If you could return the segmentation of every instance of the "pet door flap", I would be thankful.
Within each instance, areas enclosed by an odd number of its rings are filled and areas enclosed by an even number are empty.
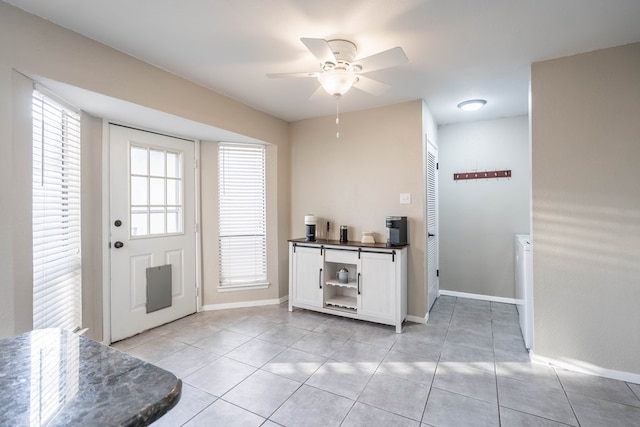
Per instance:
[[[149,313],[172,306],[172,275],[171,264],[162,265],[163,266],[150,267],[146,269],[146,287],[147,295],[146,312]]]

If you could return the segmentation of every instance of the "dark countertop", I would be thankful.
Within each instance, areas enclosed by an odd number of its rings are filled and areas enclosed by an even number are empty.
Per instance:
[[[177,404],[181,394],[182,382],[171,373],[148,363],[86,338],[62,329],[43,329],[0,340],[0,425],[25,426],[146,426],[163,415]]]
[[[365,248],[388,249],[402,249],[409,246],[408,244],[404,245],[394,246],[390,247],[386,246],[386,242],[377,242],[372,244],[362,243],[358,241],[350,241],[343,243],[338,240],[334,240],[318,239],[312,242],[308,241],[304,238],[296,238],[294,239],[290,239],[287,241],[294,243],[300,244],[317,245],[328,245],[337,246],[354,247]]]

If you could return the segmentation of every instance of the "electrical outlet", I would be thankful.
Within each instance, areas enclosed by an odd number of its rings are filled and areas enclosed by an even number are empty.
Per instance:
[[[409,193],[400,193],[400,204],[411,204],[411,194]]]

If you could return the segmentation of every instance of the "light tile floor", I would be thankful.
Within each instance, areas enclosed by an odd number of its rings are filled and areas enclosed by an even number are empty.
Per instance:
[[[427,325],[407,323],[402,334],[396,334],[393,327],[358,321],[297,309],[291,314],[284,305],[198,313],[117,343],[113,347],[165,368],[183,380],[183,393],[178,405],[153,425],[158,426],[413,426],[421,427],[434,426],[640,426],[640,385],[580,374],[530,363],[520,334],[516,309],[514,305],[442,296],[435,302]]]

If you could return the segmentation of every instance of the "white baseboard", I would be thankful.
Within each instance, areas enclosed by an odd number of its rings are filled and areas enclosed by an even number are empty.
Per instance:
[[[213,304],[203,305],[201,308],[202,311],[211,311],[228,309],[237,308],[254,307],[270,305],[277,305],[282,303],[288,300],[288,295],[280,298],[265,300],[245,301],[233,303]]]
[[[479,300],[489,301],[501,303],[516,304],[517,300],[514,298],[509,298],[470,293],[453,291],[444,290],[440,290],[438,295],[450,296],[462,298],[474,299]]]
[[[604,377],[627,382],[640,384],[640,374],[638,374],[622,371],[613,370],[601,367],[584,362],[572,359],[560,360],[537,355],[532,351],[530,351],[530,357],[532,362],[555,367],[572,371],[595,376]]]
[[[414,316],[412,315],[407,315],[406,320],[410,322],[422,324],[426,324],[428,320],[429,314],[427,313],[425,317]]]

